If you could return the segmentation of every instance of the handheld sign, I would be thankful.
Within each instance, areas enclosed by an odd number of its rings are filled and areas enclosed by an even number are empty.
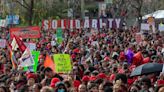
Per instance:
[[[55,64],[55,69],[57,73],[69,73],[72,69],[71,61],[70,56],[71,55],[65,54],[54,54],[53,57]]]
[[[29,70],[33,72],[37,72],[38,63],[40,52],[41,51],[31,51],[32,56],[34,60],[34,65],[28,67],[24,67],[25,72],[26,71]]]
[[[61,28],[58,28],[56,32],[57,42],[59,44],[61,44],[63,40],[63,36],[62,38],[63,33]]]
[[[6,40],[4,39],[0,39],[0,48],[5,48],[6,46]]]

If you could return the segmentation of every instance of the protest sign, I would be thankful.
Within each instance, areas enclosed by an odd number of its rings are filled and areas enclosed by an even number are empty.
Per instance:
[[[63,38],[59,37],[61,38],[57,38],[57,43],[60,44],[63,42]]]
[[[26,47],[30,49],[30,51],[36,50],[36,43],[25,43]]]
[[[62,35],[63,33],[61,28],[58,28],[56,32],[57,39],[58,37],[62,37]]]
[[[99,3],[99,15],[100,17],[104,16],[105,18],[106,15],[106,11],[105,13],[107,5],[106,3]]]
[[[158,27],[159,31],[164,31],[164,24],[159,24]]]
[[[40,33],[40,27],[38,26],[35,26],[31,27],[23,27],[11,28],[10,31],[10,37],[13,38],[14,36],[14,35],[21,38],[40,38],[41,34]]]
[[[6,27],[7,25],[7,24],[5,19],[1,19],[0,22],[0,27]]]
[[[24,52],[19,60],[19,66],[23,67],[27,67],[35,65],[34,64],[34,60],[31,53],[29,49],[27,48]]]
[[[6,20],[7,24],[19,24],[19,16],[17,15],[8,15],[7,17],[6,15]]]
[[[57,73],[69,73],[72,69],[71,61],[70,56],[69,54],[54,54],[53,57],[55,64],[55,69]]]
[[[146,23],[141,23],[141,30],[150,30],[150,25]]]
[[[0,39],[0,48],[5,48],[6,46],[6,40],[4,39]]]
[[[51,41],[51,46],[55,46],[56,44],[56,42],[55,41]]]
[[[34,72],[38,71],[37,70],[38,63],[40,52],[41,51],[31,51],[32,56],[34,60],[34,65],[33,66],[25,67],[24,66],[24,71],[29,71],[27,70]]]
[[[18,43],[17,45],[16,41],[14,37],[11,44],[12,48],[12,50],[16,51],[18,48]]]
[[[63,33],[61,28],[58,28],[56,32],[57,42],[59,44],[61,44],[63,40],[63,36],[62,38]]]

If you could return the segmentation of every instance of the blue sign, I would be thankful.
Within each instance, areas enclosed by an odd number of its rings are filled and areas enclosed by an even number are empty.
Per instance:
[[[6,18],[7,24],[19,24],[19,16],[17,15],[8,15]]]

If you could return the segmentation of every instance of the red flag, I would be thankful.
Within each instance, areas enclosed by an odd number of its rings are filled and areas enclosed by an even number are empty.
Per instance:
[[[17,43],[19,48],[22,53],[26,50],[27,47],[25,45],[21,39],[20,41],[20,38],[15,36],[14,34],[14,37],[16,41],[16,43]]]

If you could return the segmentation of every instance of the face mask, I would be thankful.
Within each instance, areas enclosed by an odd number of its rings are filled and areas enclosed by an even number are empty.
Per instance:
[[[58,89],[58,91],[56,92],[65,92],[65,90],[63,89]]]

